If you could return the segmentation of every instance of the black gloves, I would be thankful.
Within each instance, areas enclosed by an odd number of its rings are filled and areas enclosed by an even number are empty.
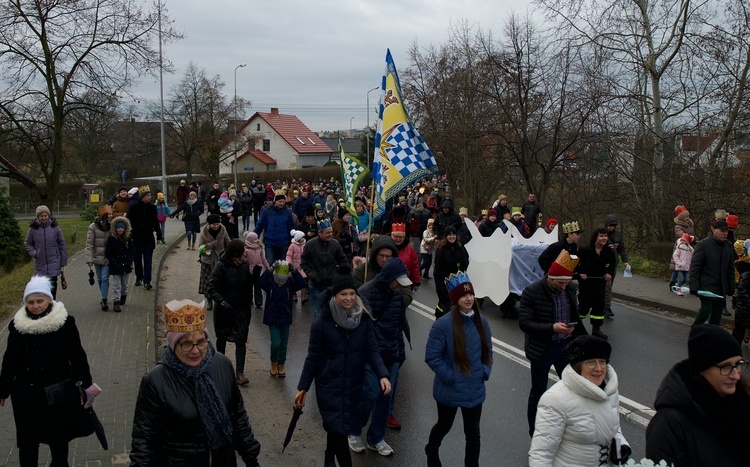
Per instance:
[[[630,446],[626,444],[622,444],[620,447],[620,454],[617,453],[617,448],[615,439],[613,439],[610,446],[610,459],[612,463],[616,465],[625,464],[628,460],[632,452]]]
[[[232,305],[230,304],[225,300],[220,303],[220,305],[221,307],[228,311],[232,311],[234,312],[236,311]]]

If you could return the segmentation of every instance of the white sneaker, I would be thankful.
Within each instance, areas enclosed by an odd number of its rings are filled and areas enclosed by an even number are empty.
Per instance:
[[[365,447],[360,436],[348,435],[348,444],[351,450],[357,453],[365,452]]]
[[[372,447],[368,442],[367,448],[371,450],[377,451],[380,455],[384,456],[388,456],[393,454],[393,450],[390,445],[389,445],[383,440]]]

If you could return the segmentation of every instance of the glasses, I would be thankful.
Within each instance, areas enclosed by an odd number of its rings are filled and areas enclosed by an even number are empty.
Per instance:
[[[602,368],[606,368],[607,366],[607,361],[604,359],[592,359],[588,360],[585,360],[581,363],[585,366],[590,369],[593,369],[599,366]]]
[[[739,362],[733,365],[732,364],[718,365],[712,365],[718,368],[722,376],[727,376],[731,374],[733,370],[737,370],[741,375],[745,371],[748,365],[748,361],[740,360]]]
[[[392,257],[392,254],[378,254],[377,257],[383,259],[387,259]]]
[[[180,343],[179,346],[182,351],[188,353],[192,351],[193,347],[197,347],[200,350],[205,350],[208,346],[209,341],[206,339],[200,339],[197,343],[187,342]]]

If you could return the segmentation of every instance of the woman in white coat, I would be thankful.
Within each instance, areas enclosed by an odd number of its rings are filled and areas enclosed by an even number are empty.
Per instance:
[[[631,450],[621,432],[618,412],[619,398],[617,374],[609,364],[611,346],[606,340],[587,335],[576,338],[564,352],[569,364],[563,371],[561,380],[544,393],[539,402],[534,432],[529,453],[529,466],[585,466],[618,465],[627,461]]]

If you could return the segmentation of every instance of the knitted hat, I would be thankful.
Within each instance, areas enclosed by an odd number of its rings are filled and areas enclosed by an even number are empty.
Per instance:
[[[578,256],[570,255],[567,250],[562,250],[550,267],[547,274],[550,279],[569,280],[573,278],[573,274],[578,264],[579,260]]]
[[[27,284],[24,292],[23,299],[24,303],[25,303],[29,295],[36,294],[42,294],[46,296],[51,300],[53,300],[53,296],[51,290],[51,282],[49,278],[45,276],[38,275],[34,275]]]
[[[706,324],[694,325],[691,329],[688,341],[688,359],[690,363],[690,367],[693,374],[698,374],[714,365],[730,358],[743,355],[740,345],[731,334],[718,325]]]
[[[212,213],[207,216],[206,221],[209,224],[221,223],[221,218],[219,214],[213,213]]]
[[[451,225],[449,225],[445,227],[443,231],[443,236],[446,237],[449,235],[454,234],[452,235],[457,235],[457,233],[456,228]]]
[[[191,300],[186,299],[184,300],[173,300],[164,305],[164,309],[166,329],[166,337],[170,348],[174,351],[177,341],[189,332],[203,330],[208,338],[208,332],[206,325],[205,302],[198,303]]]
[[[685,242],[689,244],[692,243],[692,237],[690,234],[686,233],[684,233],[681,237]]]
[[[557,219],[552,217],[549,217],[545,226],[548,230],[549,229],[551,224],[555,224],[557,225],[559,223]]]
[[[572,365],[579,362],[592,359],[604,359],[609,363],[612,349],[610,344],[604,339],[587,335],[583,335],[574,339],[567,347],[564,352],[565,359]]]
[[[719,220],[715,221],[712,228],[715,229],[727,229],[729,228],[728,223],[724,220]]]
[[[101,216],[105,214],[113,213],[112,212],[112,207],[109,205],[102,205],[104,206],[99,206],[98,211],[98,215]]]
[[[451,273],[445,281],[445,285],[449,293],[450,300],[452,304],[456,304],[461,297],[468,294],[474,294],[473,286],[465,272],[459,271],[456,273]]]
[[[356,285],[353,277],[351,273],[351,268],[346,264],[341,264],[337,269],[333,276],[332,283],[332,292],[334,296],[343,290],[350,289],[356,289]]]
[[[158,192],[156,198],[157,196],[157,200],[163,200],[164,198],[164,194],[162,192]]]
[[[487,211],[487,216],[489,217],[493,216],[497,217],[498,214],[496,210],[492,208],[488,210]]]
[[[678,205],[677,207],[676,205],[674,212],[675,212],[675,216],[679,216],[682,213],[688,210],[687,209],[684,205]]]
[[[339,207],[337,213],[337,218],[342,219],[347,214],[349,214],[348,210],[344,207]]]
[[[35,214],[37,218],[41,215],[40,214],[46,213],[48,217],[52,215],[49,209],[46,205],[41,205],[36,208]]]
[[[512,207],[511,212],[511,213],[513,216],[518,215],[522,215],[522,211],[520,207]]]
[[[252,231],[249,231],[245,233],[245,244],[247,245],[256,243],[258,240],[258,234]]]
[[[290,232],[290,236],[292,236],[295,243],[297,242],[301,239],[305,237],[305,236],[304,232],[298,230],[292,229]]]
[[[123,218],[119,217],[120,220],[116,220],[115,225],[114,223],[115,229],[121,228],[126,229],[127,229],[127,225]]]
[[[734,214],[729,214],[726,219],[727,224],[729,229],[737,229],[739,225],[738,216]]]
[[[145,186],[141,186],[138,190],[139,195],[141,198],[151,193],[151,190],[149,186],[147,185],[143,185]]]
[[[137,192],[138,194],[138,188],[136,187],[134,187],[129,190],[128,189],[128,194],[131,195],[131,196],[136,194]]]

